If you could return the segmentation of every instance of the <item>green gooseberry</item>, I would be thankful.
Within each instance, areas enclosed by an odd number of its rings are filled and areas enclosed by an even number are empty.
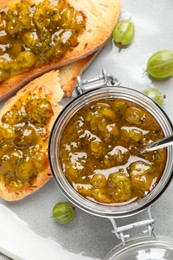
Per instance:
[[[127,19],[124,19],[119,21],[116,25],[113,30],[113,32],[112,36],[115,43],[119,48],[125,47],[131,43],[133,39],[135,30],[133,22],[132,23],[131,18]]]
[[[60,202],[55,205],[52,211],[52,216],[57,223],[60,224],[66,224],[70,222],[74,219],[75,215],[75,210],[73,206],[70,202],[66,201],[62,202]]]
[[[163,103],[165,96],[161,91],[156,88],[152,87],[150,88],[149,88],[143,91],[143,93],[150,97],[151,98],[157,103],[161,106],[163,105]]]
[[[146,71],[149,75],[155,78],[165,78],[169,77],[173,75],[173,51],[169,50],[162,50],[155,53],[148,59]]]

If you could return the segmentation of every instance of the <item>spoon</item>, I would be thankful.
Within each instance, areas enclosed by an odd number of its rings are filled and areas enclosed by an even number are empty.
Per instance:
[[[173,135],[166,137],[155,142],[153,142],[148,145],[141,150],[141,153],[144,153],[152,151],[163,148],[169,146],[173,145]]]

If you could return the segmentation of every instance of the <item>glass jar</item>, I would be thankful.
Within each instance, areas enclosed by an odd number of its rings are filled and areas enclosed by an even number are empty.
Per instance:
[[[106,257],[105,260],[169,260],[173,259],[173,239],[165,237],[142,237],[140,238],[130,239],[126,245],[122,245],[122,244],[117,246],[110,251]]]
[[[159,105],[150,98],[137,90],[121,86],[120,84],[114,76],[107,75],[104,70],[102,75],[94,79],[82,81],[79,77],[76,92],[80,95],[75,98],[69,103],[65,107],[57,118],[51,133],[49,145],[49,160],[54,179],[66,197],[75,205],[81,209],[91,214],[101,217],[108,218],[112,223],[114,231],[117,237],[121,239],[123,246],[126,246],[127,236],[124,235],[124,231],[137,227],[147,225],[149,237],[145,237],[144,240],[150,239],[151,243],[158,245],[158,240],[154,237],[153,230],[154,219],[152,217],[150,211],[150,206],[164,191],[170,182],[172,177],[173,165],[173,147],[171,146],[167,147],[167,155],[165,168],[161,178],[157,185],[150,193],[140,200],[127,204],[121,206],[105,205],[98,204],[97,202],[91,201],[79,194],[66,179],[62,171],[59,156],[59,148],[62,134],[67,124],[76,112],[87,104],[103,99],[118,99],[130,101],[139,105],[149,112],[154,117],[161,127],[165,136],[170,136],[173,132],[173,127],[171,122],[166,114]],[[118,228],[116,224],[115,219],[134,215],[141,212],[146,209],[148,210],[149,219],[145,220]],[[115,249],[107,256],[106,260],[121,259],[141,259],[143,260],[148,258],[129,258],[121,252],[121,247]],[[137,246],[140,242],[145,248],[145,241],[138,239],[128,243],[129,247],[124,247],[123,252],[126,252],[136,245]],[[173,242],[171,245],[173,251]],[[117,250],[119,250],[119,254],[118,256]],[[148,245],[150,244],[148,240]]]
[[[50,163],[53,175],[55,180],[67,198],[74,204],[83,210],[95,215],[103,217],[117,217],[128,216],[137,212],[139,212],[150,205],[160,196],[167,186],[170,181],[172,176],[173,166],[173,149],[172,145],[167,148],[167,157],[165,169],[159,182],[153,190],[146,196],[142,199],[123,206],[114,206],[102,205],[87,199],[82,196],[72,187],[64,176],[60,165],[59,156],[59,147],[62,134],[67,124],[75,113],[85,105],[101,99],[122,99],[130,101],[135,103],[139,105],[144,108],[151,113],[153,117],[157,120],[162,129],[165,136],[171,135],[173,131],[173,127],[168,117],[162,109],[151,99],[147,96],[142,93],[132,89],[120,86],[114,86],[110,86],[109,80],[107,85],[104,81],[103,86],[89,91],[82,94],[70,102],[61,113],[56,120],[51,134],[49,146],[49,155]]]

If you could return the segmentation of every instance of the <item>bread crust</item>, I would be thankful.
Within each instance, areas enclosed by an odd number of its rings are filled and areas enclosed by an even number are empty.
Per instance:
[[[83,33],[80,34],[78,38],[79,43],[76,47],[69,51],[60,59],[56,59],[44,65],[39,68],[34,68],[30,69],[26,72],[15,76],[0,83],[0,100],[1,100],[11,93],[14,89],[18,89],[24,86],[28,82],[33,79],[47,72],[61,67],[75,62],[79,60],[84,59],[102,47],[107,41],[111,35],[113,29],[118,19],[120,13],[121,7],[121,0],[83,0],[67,0],[76,10],[80,10],[86,15],[87,19],[86,24],[86,28]],[[4,1],[0,0],[0,9],[15,1],[10,0]],[[40,0],[35,0],[35,2],[40,2]],[[55,3],[57,1],[51,0]]]
[[[11,109],[14,104],[24,95],[29,92],[42,88],[42,91],[48,95],[51,101],[52,106],[54,114],[51,119],[48,126],[48,129],[51,130],[53,124],[56,118],[62,109],[62,107],[56,102],[59,102],[62,98],[64,93],[61,87],[59,73],[58,69],[57,71],[52,71],[34,80],[28,84],[22,89],[13,97],[7,101],[7,102],[3,107],[0,112],[0,120],[4,114]],[[49,169],[49,165],[44,171],[39,173],[32,183],[32,184],[27,186],[20,190],[16,191],[11,190],[6,187],[3,182],[0,182],[0,197],[1,197],[5,200],[10,201],[14,201],[19,200],[27,196],[37,190],[41,188],[45,183],[49,181],[52,176],[50,168]]]

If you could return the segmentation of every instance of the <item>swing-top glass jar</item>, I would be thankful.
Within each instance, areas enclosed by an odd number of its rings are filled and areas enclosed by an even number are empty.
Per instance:
[[[140,252],[136,253],[136,250],[139,251],[143,248],[145,252],[146,244],[150,249],[146,249],[153,253],[150,247],[157,248],[167,248],[169,252],[165,253],[170,257],[162,259],[172,259],[169,255],[173,253],[173,244],[171,240],[162,243],[164,239],[162,238],[155,238],[153,232],[154,219],[152,217],[150,213],[150,206],[164,191],[168,185],[170,183],[173,169],[173,147],[171,146],[165,148],[164,153],[166,150],[165,162],[163,172],[157,184],[144,196],[139,199],[124,203],[101,203],[80,193],[69,181],[69,179],[65,177],[61,152],[60,150],[63,134],[66,128],[76,114],[82,109],[87,106],[89,107],[98,102],[102,103],[104,99],[105,101],[116,100],[124,101],[130,104],[129,107],[134,105],[135,103],[138,108],[140,107],[149,113],[157,122],[161,129],[164,136],[172,135],[173,129],[171,122],[165,112],[151,99],[142,93],[133,89],[121,86],[117,79],[114,76],[108,75],[103,71],[102,75],[94,79],[81,81],[79,77],[76,89],[76,93],[80,95],[76,97],[66,105],[56,120],[51,133],[49,145],[49,156],[50,164],[54,178],[60,188],[66,197],[75,205],[81,209],[91,214],[101,217],[108,218],[112,223],[115,235],[123,241],[123,248],[120,246],[109,253],[106,259],[142,259],[159,259],[161,258],[152,258],[152,253],[150,258],[146,257],[140,258]],[[148,219],[118,228],[116,225],[115,219],[134,215],[143,211],[144,209],[148,209],[149,213]],[[147,226],[149,236],[126,243],[128,235],[124,235],[124,231],[138,227],[142,227]],[[135,248],[134,252],[131,251]]]

